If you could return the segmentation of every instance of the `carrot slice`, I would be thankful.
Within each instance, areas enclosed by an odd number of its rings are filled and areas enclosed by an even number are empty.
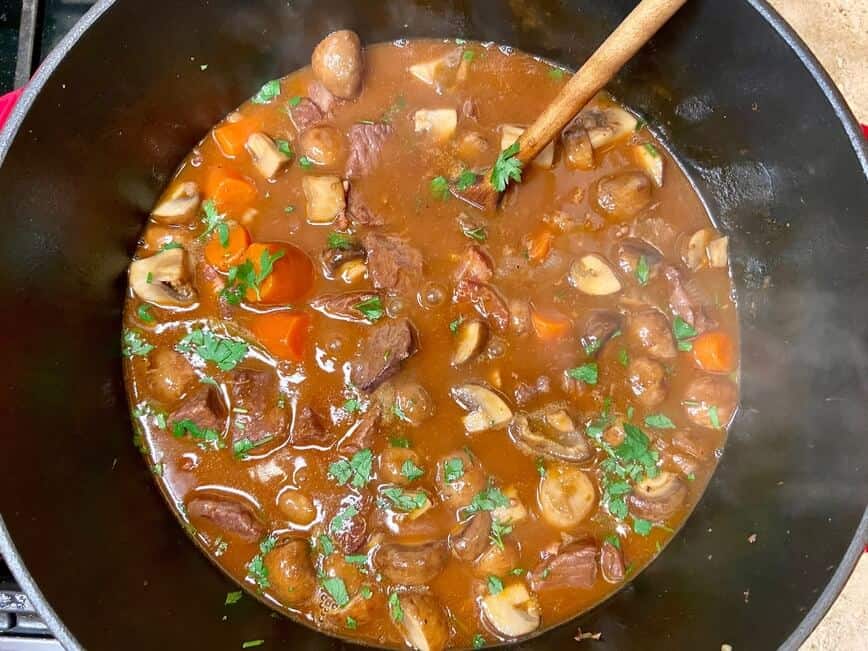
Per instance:
[[[273,355],[281,359],[287,359],[298,362],[303,359],[306,348],[306,344],[311,321],[310,315],[305,313],[279,312],[273,312],[254,316],[250,323],[250,329],[262,345]]]
[[[697,365],[703,370],[711,372],[728,373],[734,370],[735,360],[735,346],[731,337],[722,331],[709,331],[699,336],[693,340],[693,355]]]
[[[533,328],[538,337],[544,340],[552,340],[562,338],[568,334],[572,325],[570,319],[563,315],[554,311],[543,313],[534,309],[531,312],[531,320]]]
[[[204,187],[206,196],[214,201],[219,212],[233,216],[240,217],[250,206],[255,200],[257,196],[256,186],[234,169],[218,166],[210,169],[205,180]]]
[[[248,138],[253,132],[258,130],[259,125],[252,120],[245,120],[244,119],[234,122],[226,122],[213,130],[213,137],[223,155],[229,158],[234,158],[243,153]]]
[[[304,251],[292,245],[281,243],[253,243],[245,251],[245,259],[250,261],[257,277],[261,276],[264,262],[272,261],[271,270],[260,282],[258,289],[248,288],[245,295],[246,300],[250,302],[277,304],[295,301],[307,293],[313,285],[314,275],[313,263]]]
[[[214,267],[222,271],[227,271],[232,266],[238,264],[243,260],[246,250],[250,244],[250,237],[246,228],[233,222],[225,225],[225,230],[221,230],[221,226],[217,227],[211,234],[204,250],[205,260]]]
[[[529,240],[528,247],[528,259],[535,264],[540,264],[546,259],[551,249],[555,237],[551,230],[543,228],[532,235]]]

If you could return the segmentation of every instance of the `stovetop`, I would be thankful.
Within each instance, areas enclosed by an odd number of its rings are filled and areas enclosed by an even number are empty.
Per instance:
[[[0,95],[25,85],[37,66],[85,12],[94,4],[94,0],[0,0]],[[22,592],[0,556],[0,651],[62,651],[61,646],[52,638],[48,629],[35,612],[27,597]]]

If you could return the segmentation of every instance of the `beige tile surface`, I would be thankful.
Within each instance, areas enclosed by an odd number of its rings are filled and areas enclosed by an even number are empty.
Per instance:
[[[809,46],[839,87],[857,118],[863,123],[868,123],[868,0],[769,0]],[[802,651],[868,651],[868,554],[864,554],[845,588],[822,622],[802,647]]]

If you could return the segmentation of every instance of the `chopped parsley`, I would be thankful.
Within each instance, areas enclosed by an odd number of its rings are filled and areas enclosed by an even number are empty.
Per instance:
[[[343,404],[342,408],[345,412],[350,413],[354,413],[360,409],[360,401],[354,398],[353,399],[349,399]]]
[[[385,123],[390,123],[394,118],[406,105],[406,101],[403,96],[399,95],[390,106],[381,116],[381,121]]]
[[[620,348],[618,355],[618,359],[619,363],[625,367],[629,365],[629,356],[627,350],[624,348]]]
[[[322,553],[324,556],[328,556],[332,554],[335,550],[333,542],[329,536],[325,534],[320,534],[317,540]]]
[[[152,323],[155,321],[155,317],[151,314],[151,310],[152,306],[147,303],[142,303],[137,309],[136,313],[139,319],[144,322],[148,323]]]
[[[494,517],[491,523],[491,528],[490,539],[498,548],[502,550],[504,549],[503,536],[507,535],[512,532],[513,528],[511,524],[502,522]]]
[[[359,513],[357,508],[353,505],[349,505],[337,514],[331,521],[329,525],[329,531],[336,532],[341,530],[346,526],[347,522],[357,515]]]
[[[401,623],[405,617],[401,606],[399,597],[396,592],[390,592],[388,599],[388,605],[391,618],[397,623]]]
[[[503,591],[503,584],[501,580],[497,577],[492,575],[488,577],[487,582],[488,591],[492,595],[496,595]]]
[[[387,487],[382,490],[382,494],[389,499],[397,510],[405,512],[411,512],[425,507],[428,503],[428,496],[423,492],[409,492],[396,487]]]
[[[442,176],[437,176],[432,179],[429,185],[431,195],[438,200],[445,200],[449,194],[449,185],[447,179]]]
[[[408,438],[400,437],[394,437],[390,439],[390,443],[391,447],[402,448],[411,448],[411,443]]]
[[[314,164],[313,161],[306,156],[303,155],[298,158],[298,163],[301,168],[306,170],[311,168]]]
[[[526,569],[519,567],[518,567],[511,569],[510,574],[514,576],[522,576],[526,573]]]
[[[675,425],[668,417],[663,414],[652,414],[645,417],[644,422],[647,427],[658,429],[674,429]]]
[[[392,406],[391,410],[393,415],[400,420],[406,422],[411,422],[410,420],[399,403],[395,402]]]
[[[563,69],[554,67],[549,69],[548,74],[549,77],[555,80],[560,80],[564,79],[567,74]]]
[[[653,158],[659,158],[660,154],[654,145],[650,143],[644,143],[643,147],[649,155]]]
[[[449,328],[452,333],[457,333],[457,331],[464,319],[462,316],[460,316],[454,320],[449,324]]]
[[[596,362],[588,362],[578,367],[567,370],[567,374],[572,378],[590,385],[596,385],[598,381],[598,366]]]
[[[506,149],[501,151],[492,169],[490,180],[494,188],[499,192],[503,192],[511,180],[519,183],[522,179],[522,163],[516,156],[519,152],[520,144],[516,141]]]
[[[209,235],[216,230],[222,247],[228,247],[229,241],[229,226],[225,220],[225,216],[217,212],[216,204],[213,200],[210,199],[203,201],[202,206],[203,214],[202,219],[205,229],[199,237],[204,240]]]
[[[302,99],[301,96],[292,96],[288,101],[288,105],[291,107],[295,107],[299,105],[300,104]]]
[[[353,244],[353,239],[347,234],[336,232],[332,232],[328,234],[327,243],[328,248],[335,249],[346,250],[352,248]]]
[[[253,97],[251,101],[256,104],[267,104],[280,95],[281,91],[280,80],[272,80],[265,83]]]
[[[328,475],[334,479],[341,487],[349,482],[354,488],[362,488],[371,480],[372,461],[373,455],[371,450],[366,448],[358,452],[348,461],[343,459],[333,463],[329,466]]]
[[[261,639],[255,640],[250,640],[243,642],[241,648],[246,649],[258,647],[264,645],[265,640]]]
[[[181,438],[188,435],[195,440],[200,441],[199,446],[204,448],[211,447],[218,449],[224,448],[226,444],[221,438],[218,432],[209,428],[201,428],[193,421],[189,419],[184,419],[173,422],[172,426],[172,434],[177,438]]]
[[[285,213],[293,213],[295,210],[295,206],[290,204],[285,207],[284,210]]]
[[[373,596],[373,592],[370,586],[364,585],[360,588],[359,594],[365,599],[369,599]]]
[[[646,536],[650,534],[653,525],[650,521],[639,518],[633,517],[633,529],[635,533],[642,536]]]
[[[326,577],[321,580],[321,585],[339,607],[343,607],[347,605],[350,600],[344,581],[339,577]]]
[[[588,337],[587,339],[583,338],[583,349],[586,355],[589,357],[593,355],[601,348],[602,344],[602,340],[596,337]]]
[[[356,565],[363,565],[367,563],[367,556],[363,554],[359,554],[357,555],[345,555],[344,560],[348,563]]]
[[[695,481],[696,477],[696,476],[694,472],[690,472],[686,477],[688,481]]]
[[[508,507],[510,502],[508,498],[496,487],[490,486],[475,495],[470,504],[464,509],[471,513],[482,511],[492,511],[499,507]]]
[[[260,589],[268,588],[271,584],[268,578],[268,570],[264,562],[264,558],[276,545],[276,537],[269,535],[260,542],[259,549],[259,553],[255,555],[247,565],[248,574],[247,578],[253,580]]]
[[[424,471],[415,464],[412,459],[407,458],[403,463],[401,467],[401,474],[410,481],[416,480],[424,475]]]
[[[635,274],[639,284],[643,286],[647,284],[650,274],[650,269],[646,258],[644,255],[640,255],[635,271]]]
[[[720,429],[721,425],[719,419],[718,408],[716,405],[708,406],[708,414],[709,420],[712,426],[716,429]]]
[[[162,244],[160,248],[160,252],[174,249],[182,249],[183,247],[181,243],[172,240]]]
[[[535,466],[538,473],[540,477],[546,477],[546,469],[545,465],[544,458],[540,456],[535,459]]]
[[[250,451],[257,445],[245,437],[233,443],[233,453],[235,457],[242,460],[247,459],[249,450]]]
[[[128,329],[123,331],[122,342],[123,340],[122,352],[123,356],[130,358],[136,356],[146,356],[156,347],[145,341],[142,337],[141,333],[136,330]]]
[[[279,152],[291,159],[294,155],[294,151],[291,144],[288,140],[284,139],[276,139],[275,143]]]
[[[243,594],[241,590],[227,593],[224,604],[226,606],[232,605],[238,602],[242,599]]]
[[[487,238],[487,232],[484,226],[479,226],[474,228],[462,227],[462,233],[467,237],[474,240],[481,242],[485,242]]]
[[[692,343],[685,340],[695,337],[697,334],[696,330],[688,323],[679,316],[676,316],[673,322],[673,332],[677,342],[678,351],[688,351],[692,350]]]
[[[464,475],[464,466],[462,458],[449,458],[444,464],[444,479],[449,483],[453,483],[459,480]]]
[[[464,61],[471,62],[475,59],[476,53],[472,50],[467,49],[462,52],[462,58]]]
[[[252,261],[248,260],[229,269],[226,286],[221,293],[230,304],[238,305],[245,296],[248,291],[253,291],[257,301],[260,297],[260,288],[265,279],[272,273],[275,262],[285,255],[285,251],[279,250],[273,254],[267,249],[263,249],[259,262],[259,270],[258,273]]]
[[[356,619],[350,616],[346,616],[346,627],[351,630],[355,630],[356,629],[358,624]]]
[[[609,543],[617,549],[621,550],[621,543],[620,539],[618,535],[613,533],[605,537],[604,541]]]
[[[183,353],[194,353],[204,361],[215,363],[221,371],[229,371],[235,368],[246,356],[248,352],[248,344],[243,341],[217,335],[204,328],[191,330],[187,335],[183,337],[177,345],[176,350]]]
[[[361,313],[367,320],[373,323],[382,318],[385,314],[385,309],[379,296],[378,295],[354,305],[354,309]]]
[[[478,175],[471,170],[465,169],[460,174],[456,182],[456,189],[459,191],[465,191],[477,183]]]
[[[472,647],[475,649],[480,649],[487,643],[483,635],[478,633],[473,636],[472,642]]]

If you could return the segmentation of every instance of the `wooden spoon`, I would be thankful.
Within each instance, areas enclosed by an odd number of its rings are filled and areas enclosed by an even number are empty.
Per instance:
[[[530,127],[525,130],[517,141],[518,151],[515,157],[523,168],[554,138],[605,85],[620,69],[677,11],[688,0],[642,0],[572,77]],[[456,196],[482,209],[496,208],[501,192],[491,184],[490,172],[484,176],[480,182],[463,192],[452,190]]]

